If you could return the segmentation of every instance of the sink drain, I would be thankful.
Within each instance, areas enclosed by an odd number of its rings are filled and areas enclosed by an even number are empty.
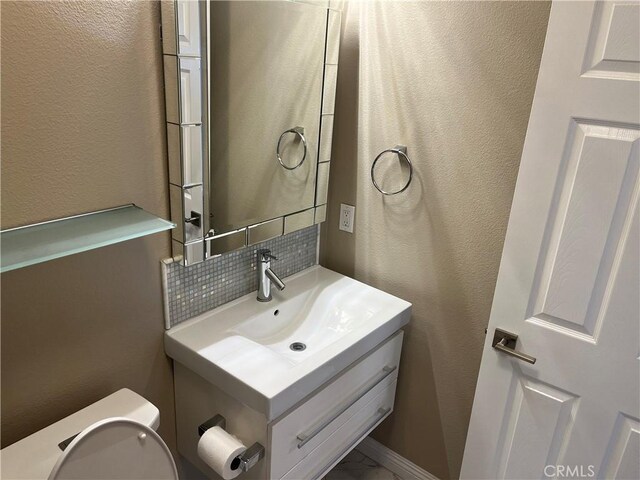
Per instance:
[[[291,344],[289,348],[294,351],[302,351],[306,349],[306,345],[303,343],[299,342],[295,342]]]

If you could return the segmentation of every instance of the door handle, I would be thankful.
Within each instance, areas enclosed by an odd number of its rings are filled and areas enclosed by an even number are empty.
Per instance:
[[[536,358],[521,352],[515,351],[518,335],[496,328],[494,334],[492,343],[492,347],[504,353],[512,356],[518,359],[532,364],[536,364]]]

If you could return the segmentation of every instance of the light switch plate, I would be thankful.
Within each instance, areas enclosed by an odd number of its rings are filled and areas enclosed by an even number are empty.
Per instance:
[[[355,212],[355,207],[350,205],[345,204],[341,204],[340,212],[339,229],[345,231],[349,233],[353,233]]]

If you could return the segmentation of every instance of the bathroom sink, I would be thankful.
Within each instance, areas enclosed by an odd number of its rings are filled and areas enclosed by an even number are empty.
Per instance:
[[[407,323],[410,317],[411,304],[396,297],[320,266],[315,266],[287,278],[285,291],[273,293],[273,300],[263,303],[257,301],[255,292],[173,327],[165,333],[165,348],[168,355],[238,400],[265,414],[268,420],[274,419],[354,362]]]

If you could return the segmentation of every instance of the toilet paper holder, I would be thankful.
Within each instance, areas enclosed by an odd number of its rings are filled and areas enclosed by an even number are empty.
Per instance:
[[[265,456],[265,449],[261,444],[256,442],[248,448],[245,452],[234,459],[231,464],[232,470],[237,470],[238,468],[245,472],[252,468],[254,466]],[[210,428],[217,426],[223,429],[226,429],[226,420],[221,414],[217,414],[198,426],[198,435],[201,436]]]

